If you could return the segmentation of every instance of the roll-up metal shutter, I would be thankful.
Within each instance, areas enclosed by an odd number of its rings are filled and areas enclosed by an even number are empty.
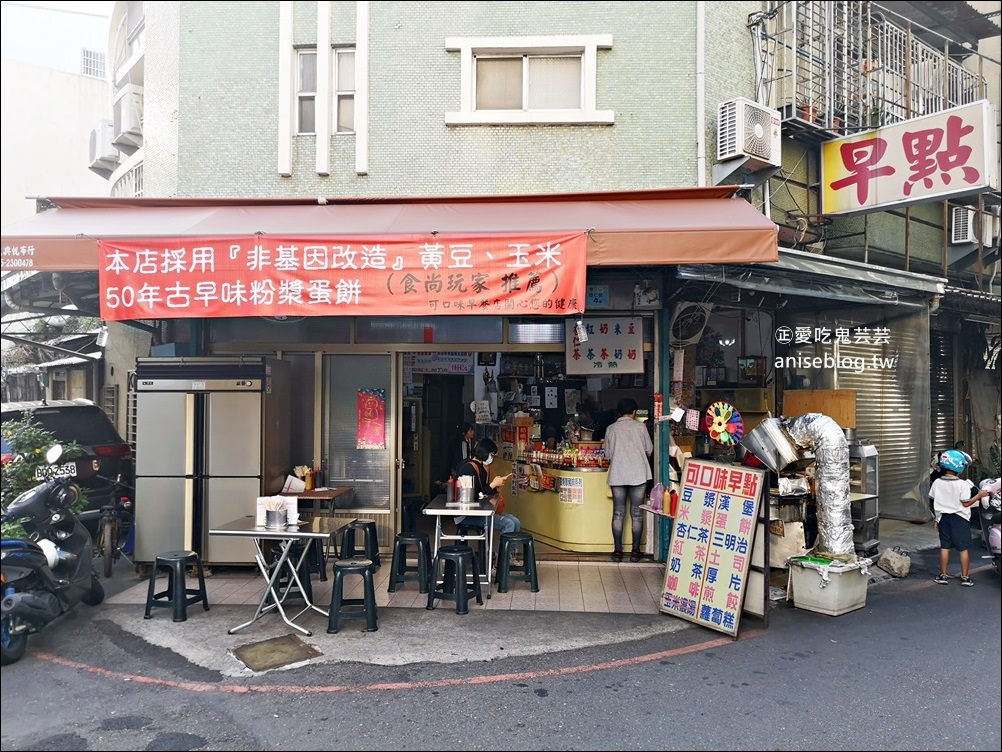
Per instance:
[[[879,476],[879,513],[881,517],[914,521],[926,520],[928,516],[926,496],[928,489],[929,461],[931,454],[928,314],[925,309],[899,306],[860,306],[829,313],[798,312],[786,323],[796,331],[798,327],[806,327],[813,333],[826,329],[831,335],[829,343],[814,336],[810,345],[800,345],[799,355],[827,356],[836,366],[794,370],[783,374],[786,386],[820,389],[847,389],[856,392],[856,431],[858,440],[867,441],[877,447]],[[847,329],[850,333],[845,342],[835,343],[835,329]],[[886,330],[887,338],[877,338],[878,330]]]
[[[941,451],[952,446],[959,437],[955,436],[956,426],[955,373],[956,375],[954,336],[952,332],[937,330],[930,330],[930,364],[931,438],[933,451]]]

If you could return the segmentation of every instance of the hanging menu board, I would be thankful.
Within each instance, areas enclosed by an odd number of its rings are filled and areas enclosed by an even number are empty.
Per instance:
[[[644,348],[642,318],[590,316],[580,320],[589,338],[583,342],[579,339],[575,319],[566,319],[565,326],[566,360],[564,372],[568,375],[594,375],[644,374]]]
[[[760,501],[765,481],[765,470],[691,459],[684,464],[681,490],[666,566],[664,586],[660,606],[662,611],[735,636],[737,632],[747,583]]]

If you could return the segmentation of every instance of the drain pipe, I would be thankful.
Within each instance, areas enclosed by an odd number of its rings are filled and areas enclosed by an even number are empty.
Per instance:
[[[696,156],[697,168],[696,185],[700,187],[706,186],[706,165],[707,161],[706,146],[706,65],[705,61],[706,9],[705,1],[696,2],[695,43],[695,70],[696,80],[695,84]]]
[[[818,413],[811,413],[784,421],[783,426],[792,440],[801,447],[813,450],[816,458],[815,490],[818,528],[818,535],[814,550],[818,553],[837,560],[852,562],[857,560],[854,547],[849,484],[849,455],[848,444],[843,430],[835,420],[828,416]]]

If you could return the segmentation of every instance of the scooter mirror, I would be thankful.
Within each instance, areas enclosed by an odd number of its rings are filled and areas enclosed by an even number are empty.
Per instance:
[[[57,443],[49,448],[46,453],[46,460],[49,465],[53,465],[57,463],[63,454],[63,449],[62,445]]]

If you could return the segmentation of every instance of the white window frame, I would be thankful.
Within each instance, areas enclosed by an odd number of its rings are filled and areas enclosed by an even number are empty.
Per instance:
[[[333,120],[333,131],[335,135],[350,135],[355,133],[356,121],[354,114],[354,109],[356,90],[356,85],[353,81],[352,89],[339,89],[338,84],[341,60],[342,55],[349,53],[353,56],[353,66],[357,65],[358,59],[355,47],[348,48],[338,48],[334,50],[335,69],[334,78],[334,104],[332,116]],[[351,99],[353,103],[353,116],[350,130],[339,130],[338,115],[340,102],[344,99]]]
[[[316,48],[298,50],[296,58],[296,120],[295,124],[296,130],[296,135],[316,135],[317,118],[323,115],[317,111],[318,101],[317,92],[304,90],[301,76],[303,57],[307,55],[312,55],[314,59],[314,79],[319,81],[318,74],[319,57]],[[303,99],[312,99],[314,104],[314,118],[313,129],[308,131],[304,130],[301,120],[302,105]]]
[[[85,76],[104,80],[107,78],[106,71],[106,58],[105,53],[82,48],[81,51],[81,74]]]
[[[446,50],[460,53],[461,70],[460,74],[461,108],[458,112],[445,112],[446,125],[476,125],[599,124],[606,125],[614,123],[614,110],[597,110],[596,101],[597,77],[597,49],[611,49],[613,42],[612,34],[559,36],[446,38]],[[506,56],[536,54],[581,55],[582,64],[582,104],[580,110],[476,110],[476,88],[475,65],[477,56]]]

